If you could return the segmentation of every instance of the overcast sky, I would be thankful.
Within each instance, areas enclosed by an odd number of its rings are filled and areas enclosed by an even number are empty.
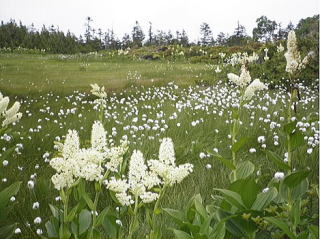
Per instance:
[[[185,29],[191,40],[196,40],[199,35],[199,27],[202,22],[207,22],[210,26],[215,36],[221,31],[229,33],[233,33],[238,21],[246,27],[247,33],[251,35],[253,27],[256,25],[255,20],[262,15],[266,15],[270,19],[281,22],[284,27],[291,21],[296,25],[301,18],[312,16],[319,13],[319,5],[318,0],[157,0],[50,0],[0,0],[0,20],[7,21],[10,19],[20,20],[27,25],[34,23],[36,28],[40,29],[43,24],[48,26],[52,24],[59,27],[63,32],[69,30],[77,35],[83,34],[85,27],[84,25],[86,17],[89,16],[93,19],[92,25],[96,28],[100,28],[104,31],[109,28],[114,30],[117,36],[121,38],[125,32],[130,33],[136,20],[138,20],[146,34],[149,22],[153,23],[153,29],[170,30],[174,32],[177,30]]]

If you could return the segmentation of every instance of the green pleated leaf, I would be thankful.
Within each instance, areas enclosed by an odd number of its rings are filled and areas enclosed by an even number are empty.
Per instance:
[[[220,160],[220,162],[224,164],[227,168],[231,170],[235,170],[236,168],[232,161],[227,159],[226,159],[219,154],[214,152],[209,153],[214,156],[213,157],[219,160]]]
[[[87,231],[91,224],[91,222],[92,220],[90,211],[86,210],[88,209],[84,209],[80,212],[79,217],[79,235],[80,235]]]
[[[178,230],[174,229],[173,232],[176,239],[193,239],[193,237],[183,231]]]
[[[282,230],[290,239],[296,239],[296,237],[290,230],[286,222],[283,221],[279,219],[272,217],[265,217],[264,219],[275,226]]]
[[[224,189],[220,189],[214,188],[214,190],[219,192],[223,194],[225,200],[230,204],[241,210],[247,209],[243,202],[240,195],[237,193],[236,192]]]
[[[237,141],[237,142],[232,145],[231,150],[235,153],[237,152],[247,143],[248,139],[249,138],[243,137],[241,138]]]
[[[263,192],[258,194],[256,199],[251,208],[252,210],[256,210],[258,211],[262,210],[268,206],[277,195],[278,193],[276,189],[277,188],[270,188],[267,192]]]
[[[243,179],[248,177],[253,173],[255,168],[254,164],[249,161],[245,161],[243,162],[242,162],[237,165],[236,172],[237,179]]]
[[[282,158],[280,156],[273,152],[269,150],[266,151],[266,152],[268,159],[274,163],[278,168],[284,171],[286,171],[290,170],[290,166],[284,162]]]
[[[299,171],[292,173],[284,178],[283,183],[290,188],[293,188],[300,184],[301,182],[307,178],[310,173],[310,170],[303,170]]]

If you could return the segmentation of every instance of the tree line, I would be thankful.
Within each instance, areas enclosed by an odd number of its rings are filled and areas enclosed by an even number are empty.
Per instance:
[[[296,27],[291,22],[286,26],[282,28],[281,24],[264,16],[259,17],[256,21],[256,26],[252,32],[252,37],[247,34],[245,27],[238,22],[232,35],[222,32],[218,33],[216,38],[213,37],[213,31],[209,24],[204,22],[200,26],[200,39],[196,42],[191,42],[185,30],[177,31],[174,33],[170,31],[154,30],[150,21],[147,33],[144,33],[138,21],[136,21],[130,34],[126,33],[121,39],[117,37],[112,29],[104,31],[100,28],[96,29],[92,27],[93,18],[87,16],[85,24],[86,29],[84,34],[77,37],[69,31],[65,33],[58,28],[52,25],[48,27],[44,25],[41,30],[37,30],[33,24],[30,26],[23,25],[22,22],[16,23],[15,19],[5,23],[1,20],[0,33],[0,48],[17,48],[19,47],[33,49],[45,49],[47,52],[69,54],[81,52],[87,52],[103,50],[111,50],[131,48],[136,48],[144,46],[163,46],[177,44],[184,46],[196,45],[207,46],[239,46],[247,44],[251,42],[266,42],[282,40],[286,38],[289,31],[294,29],[302,34],[307,35],[312,32],[318,35],[319,30],[319,15],[300,20]]]

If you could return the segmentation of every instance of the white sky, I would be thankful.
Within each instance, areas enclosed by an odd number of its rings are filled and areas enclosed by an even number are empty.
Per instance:
[[[21,20],[23,24],[30,25],[34,23],[36,28],[40,29],[43,24],[48,26],[52,24],[59,27],[63,32],[69,30],[77,35],[83,34],[85,27],[84,25],[86,17],[89,16],[93,19],[92,26],[96,28],[101,28],[104,32],[109,28],[113,28],[116,35],[121,39],[124,33],[131,33],[132,27],[137,19],[146,34],[147,32],[149,21],[153,23],[153,30],[159,29],[164,30],[172,30],[173,34],[177,30],[185,29],[188,35],[190,40],[196,40],[199,36],[199,30],[201,22],[207,22],[210,26],[215,37],[221,31],[232,34],[239,20],[241,25],[246,27],[247,33],[251,35],[253,27],[256,26],[255,20],[262,15],[266,15],[269,19],[281,22],[284,27],[291,21],[296,25],[301,18],[312,16],[319,13],[319,5],[318,0],[208,0],[96,0],[0,0],[0,20],[7,21],[12,18],[17,21]]]

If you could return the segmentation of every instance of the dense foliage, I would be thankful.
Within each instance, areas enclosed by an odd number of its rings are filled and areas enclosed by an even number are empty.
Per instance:
[[[229,36],[230,35],[220,32],[215,40],[212,35],[212,30],[208,23],[202,23],[200,27],[200,32],[201,36],[199,42],[190,42],[187,34],[184,29],[173,33],[170,31],[166,32],[161,30],[154,32],[153,31],[151,22],[147,36],[143,31],[137,20],[130,35],[126,33],[121,40],[115,35],[114,31],[109,29],[104,33],[101,28],[95,29],[91,27],[92,20],[89,16],[86,20],[86,30],[83,36],[77,37],[69,31],[66,34],[57,27],[53,26],[48,27],[44,25],[41,30],[35,29],[34,25],[28,26],[22,24],[21,21],[18,25],[13,19],[6,23],[1,22],[0,31],[0,48],[23,48],[44,50],[51,53],[57,53],[70,54],[82,52],[88,52],[109,49],[115,49],[138,48],[143,45],[150,46],[166,46],[175,44],[185,46],[195,45],[208,46],[237,46],[251,44],[254,42],[266,42],[284,40],[290,30],[295,29],[300,37],[312,36],[312,39],[317,41],[319,24],[319,15],[300,20],[296,28],[291,23],[285,28],[264,16],[257,19],[257,26],[253,30],[253,38],[248,35],[244,26],[238,23],[233,34]]]

